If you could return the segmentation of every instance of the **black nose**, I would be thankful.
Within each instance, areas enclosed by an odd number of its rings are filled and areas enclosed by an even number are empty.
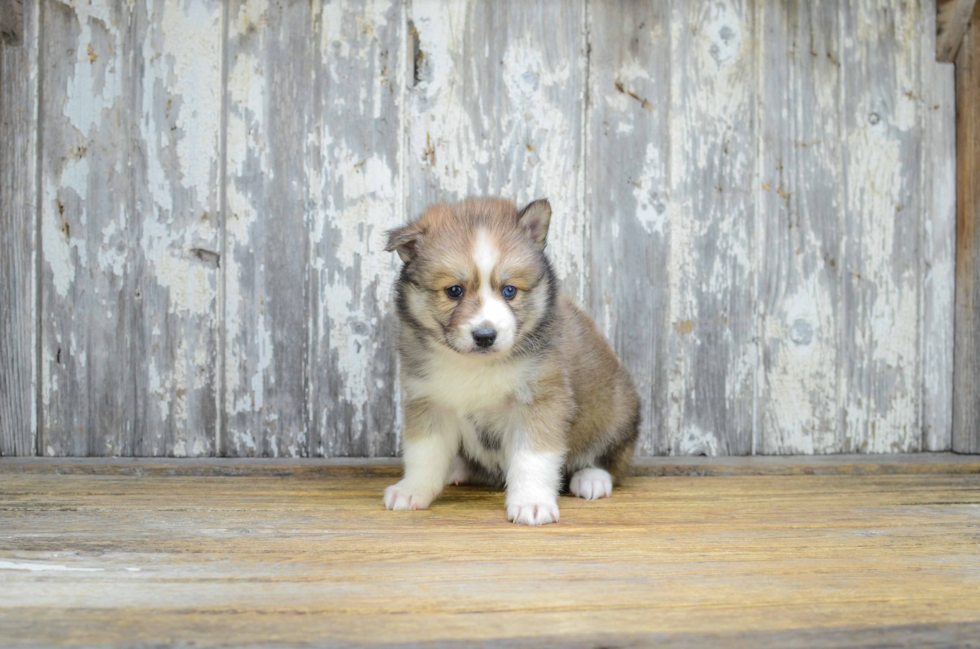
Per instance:
[[[496,330],[485,328],[473,331],[472,335],[478,347],[483,348],[488,348],[493,345],[496,337]]]

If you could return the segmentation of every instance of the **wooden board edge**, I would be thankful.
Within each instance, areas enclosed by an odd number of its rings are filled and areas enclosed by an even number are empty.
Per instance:
[[[980,382],[980,276],[980,160],[980,81],[980,3],[974,7],[972,22],[956,60],[956,236],[953,413],[952,449],[958,453],[980,453],[980,399],[976,390]]]
[[[401,473],[401,461],[397,458],[265,459],[213,458],[181,459],[121,458],[11,458],[0,458],[0,474],[140,476],[205,477],[368,477],[398,477]],[[894,455],[758,456],[730,457],[650,457],[636,459],[632,475],[646,477],[671,476],[885,475],[906,474],[980,474],[980,455],[963,455],[951,453],[917,453]]]

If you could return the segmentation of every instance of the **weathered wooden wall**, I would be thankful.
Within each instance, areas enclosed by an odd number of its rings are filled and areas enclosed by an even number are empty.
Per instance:
[[[57,455],[392,455],[398,450],[400,423],[391,287],[398,259],[382,251],[382,232],[436,201],[496,193],[522,201],[547,196],[555,211],[549,249],[566,289],[586,305],[635,376],[645,405],[640,454],[766,454],[946,450],[951,443],[955,183],[953,66],[935,63],[935,3],[931,0],[552,1],[359,0],[296,2],[193,0],[82,3],[27,1],[25,44],[4,51],[0,282],[4,302],[0,354],[0,453]]]

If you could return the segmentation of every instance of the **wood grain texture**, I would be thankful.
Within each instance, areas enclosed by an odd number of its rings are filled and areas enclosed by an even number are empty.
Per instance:
[[[348,1],[324,5],[318,70],[319,143],[311,164],[316,206],[311,277],[312,367],[312,455],[339,456],[396,456],[401,425],[400,392],[395,344],[396,319],[392,288],[401,264],[396,255],[384,252],[385,231],[405,222],[403,116],[406,86],[409,80],[408,28],[405,3],[396,0],[369,2]]]
[[[756,73],[755,4],[754,0],[707,3],[673,3],[670,18],[670,177],[669,340],[668,390],[670,405],[668,451],[675,454],[749,454],[753,447],[756,367],[757,359],[754,286],[756,106]]]
[[[241,0],[229,4],[227,151],[225,272],[225,364],[224,427],[221,452],[225,455],[300,455],[309,446],[309,334],[308,309],[311,236],[307,218],[310,190],[306,170],[308,140],[318,132],[312,115],[316,45],[310,8],[299,4]]]
[[[975,642],[980,604],[980,555],[975,538],[980,475],[815,476],[687,478],[633,478],[611,498],[594,502],[562,497],[562,523],[539,529],[518,528],[505,522],[502,493],[471,487],[451,488],[426,512],[391,513],[382,508],[379,497],[390,476],[190,477],[4,474],[0,474],[0,511],[5,523],[0,545],[0,642],[74,645],[133,644],[257,645],[423,643],[524,642],[526,647],[604,637],[606,647],[653,640],[659,646],[758,646],[759,639],[810,641],[834,633],[841,643],[877,630],[879,638],[924,638],[922,630],[944,631],[953,646]]]
[[[922,211],[921,319],[922,389],[922,451],[945,451],[951,449],[953,387],[955,296],[954,276],[956,243],[956,197],[955,70],[952,64],[935,62],[934,23],[936,14],[931,2],[923,2],[921,43],[923,144],[921,181]]]
[[[383,231],[403,220],[401,181],[401,103],[405,81],[404,57],[406,28],[401,2],[330,2],[311,5],[243,2],[230,5],[227,219],[225,390],[226,430],[222,437],[225,455],[391,455],[397,451],[398,394],[392,334],[394,314],[389,294],[397,271],[394,258],[383,250]]]
[[[841,450],[838,397],[840,273],[839,266],[841,243],[848,229],[842,221],[841,64],[839,5],[837,1],[765,2],[760,15],[760,66],[759,215],[761,250],[758,281],[760,355],[757,454],[833,453]]]
[[[459,200],[469,195],[503,195],[523,204],[538,198],[549,198],[554,212],[548,237],[548,252],[567,293],[582,301],[586,272],[584,242],[590,224],[584,219],[583,184],[586,43],[584,0],[563,0],[542,3],[423,0],[412,3],[410,17],[418,42],[413,85],[408,92],[406,172],[408,215],[417,216],[432,202]]]
[[[146,5],[146,28],[140,44],[142,59],[138,157],[134,162],[135,208],[141,212],[137,297],[142,300],[136,315],[136,356],[145,368],[138,374],[137,417],[136,455],[214,456],[218,398],[218,290],[220,258],[220,165],[219,144],[221,133],[221,0],[193,0],[177,3],[167,0],[155,0]]]
[[[0,35],[4,44],[11,46],[19,46],[23,44],[25,32],[25,13],[24,0],[0,0]],[[28,24],[27,31],[30,32],[32,28],[36,27],[35,18],[29,16],[26,20]]]
[[[964,38],[956,63],[956,144],[957,186],[955,331],[953,399],[953,451],[965,453],[980,453],[980,395],[977,387],[980,383],[980,111],[976,110],[980,102],[980,3],[975,7],[970,29]]]
[[[41,312],[41,452],[46,455],[130,455],[134,453],[135,389],[133,338],[135,244],[128,222],[136,215],[129,173],[133,123],[127,118],[135,113],[137,69],[131,53],[135,50],[135,18],[129,6],[88,5],[79,13],[69,5],[56,1],[42,0],[42,16],[41,151]],[[97,254],[103,249],[103,229],[114,221],[116,238],[105,247],[116,254],[103,265]]]
[[[843,452],[907,452],[921,448],[920,411],[922,401],[919,305],[922,201],[920,183],[922,144],[920,57],[921,24],[918,3],[898,3],[883,12],[874,1],[848,2],[842,9],[846,38],[841,59],[845,72],[842,104],[844,149],[842,175],[844,182],[844,219],[848,226],[840,267],[842,277],[840,390]]]
[[[670,84],[670,57],[669,2],[627,3],[612,0],[588,3],[589,65],[588,109],[586,128],[586,219],[592,231],[587,244],[587,307],[633,377],[641,398],[642,433],[636,449],[639,455],[659,455],[669,450],[668,425],[669,402],[667,389],[669,288],[664,279],[668,277],[669,245],[669,107],[664,90]]]
[[[936,44],[934,50],[936,60],[942,62],[955,62],[963,38],[967,31],[976,0],[936,0],[936,29],[931,31],[936,34]]]
[[[37,340],[36,336],[37,260],[36,184],[38,19],[37,4],[30,2],[25,8],[24,20],[26,28],[21,44],[15,47],[0,43],[0,180],[0,316],[0,456],[36,454],[37,410]]]
[[[41,353],[42,453],[49,455],[212,455],[216,410],[218,196],[221,68],[219,29],[222,3],[203,0],[179,5],[163,1],[126,5],[97,3],[74,6],[51,0],[44,0],[41,181],[42,299]]]

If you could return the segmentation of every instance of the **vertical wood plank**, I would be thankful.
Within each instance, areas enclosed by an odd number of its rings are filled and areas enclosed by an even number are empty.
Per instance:
[[[42,89],[41,215],[42,233],[42,450],[47,455],[206,455],[213,452],[216,388],[217,199],[220,66],[220,3],[216,1],[69,4],[43,0],[44,74]]]
[[[759,333],[761,349],[759,375],[759,440],[757,454],[806,454],[839,452],[837,395],[839,282],[838,261],[844,228],[841,222],[840,57],[838,1],[764,0],[760,13],[759,38],[760,47],[759,152],[760,185]]]
[[[36,403],[36,234],[36,166],[38,70],[38,2],[28,2],[24,7],[24,27],[21,44],[15,47],[0,43],[0,306],[0,446],[0,456],[33,455],[36,451],[37,410]]]
[[[669,264],[670,301],[669,432],[668,450],[674,454],[747,454],[752,451],[755,399],[756,343],[754,280],[756,149],[754,114],[756,98],[755,2],[728,0],[714,3],[676,2],[672,6],[670,65],[670,253]]]
[[[41,119],[43,149],[41,168],[42,313],[41,388],[43,414],[41,448],[44,455],[132,455],[136,413],[132,315],[135,307],[135,248],[129,216],[135,212],[130,181],[131,118],[136,112],[135,17],[130,6],[98,4],[77,7],[53,0],[42,0],[43,68]],[[104,242],[104,229],[114,237]]]
[[[980,2],[974,8],[969,30],[963,40],[956,62],[956,136],[957,210],[955,328],[953,431],[952,447],[954,451],[964,453],[980,453],[980,312],[980,111],[976,110],[980,103]]]
[[[133,162],[135,219],[139,224],[137,266],[135,330],[138,435],[136,453],[142,455],[202,456],[215,454],[218,388],[218,275],[220,263],[220,231],[221,35],[222,0],[147,0],[144,30],[140,29],[139,105],[136,156]]]
[[[392,455],[397,451],[398,403],[397,368],[393,343],[394,313],[389,297],[398,266],[383,249],[383,232],[403,220],[401,104],[405,85],[406,23],[403,4],[396,0],[352,1],[302,4],[243,2],[230,5],[229,39],[226,312],[227,324],[224,452],[229,455],[303,456]]]
[[[841,394],[844,452],[907,452],[920,450],[921,373],[919,335],[919,301],[921,202],[919,182],[921,152],[920,16],[917,2],[880,3],[873,0],[842,3],[844,87],[844,215],[847,226],[842,263]]]
[[[566,291],[581,300],[584,296],[584,242],[589,225],[584,219],[583,189],[583,134],[586,73],[584,0],[533,3],[510,0],[499,2],[419,0],[412,3],[411,18],[418,41],[413,87],[408,94],[408,216],[418,216],[429,203],[458,200],[470,195],[501,195],[522,203],[538,198],[548,198],[554,208],[547,250]]]
[[[638,455],[657,455],[667,451],[667,345],[669,230],[667,206],[671,199],[667,169],[669,145],[669,107],[665,89],[669,87],[670,12],[667,0],[649,3],[600,0],[588,4],[589,65],[588,106],[586,129],[586,219],[592,231],[587,244],[588,285],[586,305],[632,375],[642,399],[642,427],[637,449]]]
[[[225,410],[222,454],[234,456],[306,455],[310,445],[308,407],[310,331],[309,315],[311,234],[307,218],[311,179],[307,175],[307,147],[317,131],[313,115],[315,42],[313,17],[307,4],[242,0],[230,2],[227,52],[228,78],[225,280]]]
[[[933,51],[936,60],[942,62],[954,62],[963,38],[968,28],[976,0],[937,0],[929,17],[925,17],[924,24],[929,27],[927,34],[936,36]]]
[[[406,67],[408,30],[404,4],[398,0],[345,0],[313,5],[318,13],[313,112],[316,122],[315,139],[308,148],[308,177],[312,195],[310,295],[311,431],[309,454],[333,456],[389,456],[397,454],[400,414],[395,335],[396,317],[391,290],[400,266],[397,257],[384,251],[385,231],[404,221],[402,103],[409,71]]]
[[[922,362],[922,451],[947,451],[951,449],[953,356],[954,344],[956,183],[955,96],[955,72],[953,64],[936,62],[936,5],[932,0],[923,0],[922,5],[921,59],[922,91],[922,225],[921,314]]]

